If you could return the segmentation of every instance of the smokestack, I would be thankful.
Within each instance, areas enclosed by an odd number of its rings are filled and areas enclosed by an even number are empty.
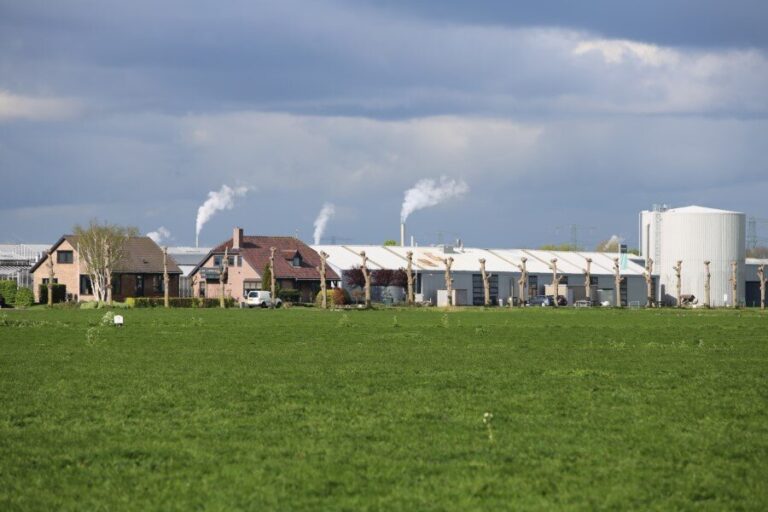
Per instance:
[[[413,247],[415,246],[415,240],[413,235],[411,235],[410,240],[410,246]]]
[[[243,242],[243,229],[235,226],[233,233],[233,249],[241,249]]]
[[[403,247],[405,246],[405,222],[401,222],[400,231],[400,246]]]

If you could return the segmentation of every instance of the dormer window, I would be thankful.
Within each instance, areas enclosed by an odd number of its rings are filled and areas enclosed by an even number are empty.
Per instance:
[[[301,267],[302,263],[302,259],[300,255],[301,254],[296,253],[293,258],[292,261],[292,266],[295,267]]]

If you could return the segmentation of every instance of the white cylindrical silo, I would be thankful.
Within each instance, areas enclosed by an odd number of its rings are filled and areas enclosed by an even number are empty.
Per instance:
[[[743,278],[745,255],[746,219],[744,213],[694,206],[665,210],[660,213],[660,219],[655,225],[658,259],[655,263],[655,271],[659,276],[660,299],[670,304],[676,302],[676,276],[673,268],[677,261],[682,261],[681,284],[681,294],[694,294],[701,305],[705,303],[705,261],[710,261],[711,285],[711,305],[715,307],[729,306],[733,304],[732,289],[730,282],[733,261],[737,262],[737,302],[744,302],[744,282]]]

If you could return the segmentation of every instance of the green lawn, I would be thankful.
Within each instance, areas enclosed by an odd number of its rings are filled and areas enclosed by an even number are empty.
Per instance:
[[[95,328],[104,310],[0,311],[0,510],[389,510],[726,510],[766,510],[768,506],[768,316],[756,311],[675,311],[537,310],[471,310],[447,313],[437,310],[401,310],[330,312],[311,310],[124,310],[125,328]],[[491,411],[493,443],[481,417]]]

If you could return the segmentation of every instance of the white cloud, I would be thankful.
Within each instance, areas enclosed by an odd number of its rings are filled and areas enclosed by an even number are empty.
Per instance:
[[[0,121],[15,119],[37,120],[62,119],[74,116],[79,111],[79,107],[78,103],[70,99],[47,97],[39,98],[14,94],[6,91],[0,90]]]
[[[450,116],[428,117],[406,120],[379,120],[355,117],[322,117],[253,112],[185,117],[183,123],[184,140],[196,158],[195,163],[202,168],[215,168],[223,179],[257,180],[262,186],[274,188],[304,188],[318,184],[338,190],[354,190],[379,184],[391,184],[397,188],[420,177],[435,177],[444,174],[466,178],[491,176],[497,173],[513,174],[522,171],[527,158],[542,133],[542,128],[536,124],[485,118],[463,118]],[[196,135],[202,132],[207,134],[204,141]]]

